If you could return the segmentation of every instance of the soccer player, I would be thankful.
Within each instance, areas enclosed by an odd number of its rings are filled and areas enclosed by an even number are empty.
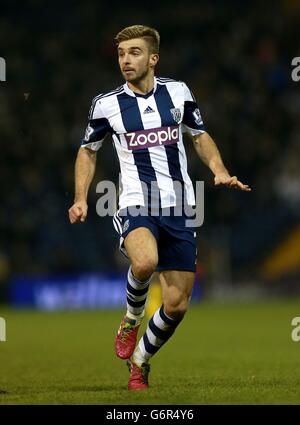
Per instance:
[[[187,162],[182,133],[187,132],[191,137],[198,156],[213,172],[215,185],[223,185],[245,191],[252,190],[239,181],[236,176],[231,176],[225,167],[215,143],[205,130],[199,109],[192,93],[184,82],[155,76],[155,67],[158,63],[160,36],[156,30],[145,26],[136,25],[126,28],[117,34],[116,39],[120,69],[126,83],[112,91],[98,95],[93,100],[89,115],[87,130],[78,153],[75,166],[75,201],[69,212],[70,223],[84,222],[87,215],[87,195],[95,170],[97,152],[106,136],[110,135],[119,160],[121,173],[121,191],[118,210],[112,220],[120,236],[120,250],[131,260],[127,278],[127,310],[115,338],[115,348],[117,356],[127,360],[130,373],[128,390],[139,390],[148,388],[149,360],[172,335],[187,311],[195,277],[196,249],[195,228],[186,226],[187,213],[184,207],[196,205],[193,187],[187,171]],[[163,303],[150,320],[144,334],[136,345],[138,330],[143,318],[149,284],[154,271],[158,271],[162,288]],[[135,214],[138,207],[143,213]],[[180,214],[173,212],[179,208]]]

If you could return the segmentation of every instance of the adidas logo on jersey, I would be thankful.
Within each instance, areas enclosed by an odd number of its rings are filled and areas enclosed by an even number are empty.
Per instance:
[[[143,114],[146,114],[156,112],[149,106],[144,110]]]

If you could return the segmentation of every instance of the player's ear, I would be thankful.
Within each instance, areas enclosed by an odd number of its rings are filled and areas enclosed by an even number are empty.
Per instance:
[[[155,67],[158,62],[159,59],[159,55],[155,53],[156,54],[151,54],[150,57],[150,67]]]

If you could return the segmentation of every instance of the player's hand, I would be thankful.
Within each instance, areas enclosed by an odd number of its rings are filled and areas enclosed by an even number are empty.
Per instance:
[[[68,210],[70,223],[72,224],[82,222],[84,222],[86,218],[87,214],[88,206],[86,202],[84,201],[79,201],[74,203],[72,207]]]
[[[238,180],[236,176],[231,177],[230,175],[226,173],[221,173],[223,174],[217,174],[214,179],[214,182],[216,186],[222,185],[226,185],[227,187],[232,188],[239,189],[243,191],[251,191],[251,188],[247,185],[244,184]]]

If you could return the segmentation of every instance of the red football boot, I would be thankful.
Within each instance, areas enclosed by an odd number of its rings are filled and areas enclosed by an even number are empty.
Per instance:
[[[130,360],[129,361],[128,359],[127,364],[130,374],[128,385],[128,390],[143,390],[148,389],[149,386],[148,381],[148,377],[150,370],[150,365],[147,363],[143,363],[140,368],[139,366],[138,366]]]
[[[115,339],[115,348],[116,354],[119,358],[124,359],[129,359],[133,353],[135,348],[137,338],[138,330],[141,324],[135,325],[136,321],[128,318],[124,316]]]

